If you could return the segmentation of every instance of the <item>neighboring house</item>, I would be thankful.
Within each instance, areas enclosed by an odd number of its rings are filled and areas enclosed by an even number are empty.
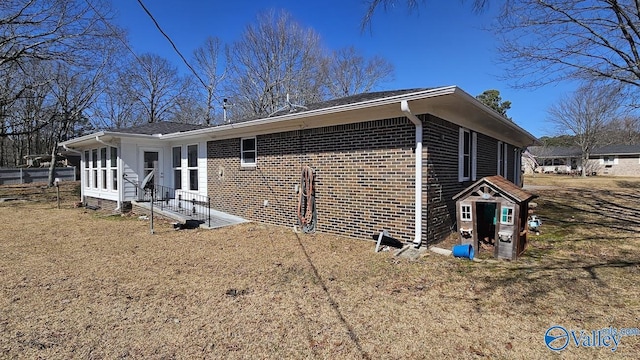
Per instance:
[[[287,226],[297,225],[297,203],[302,167],[308,166],[314,169],[317,230],[365,239],[385,228],[395,238],[420,244],[436,242],[449,235],[456,226],[456,208],[452,197],[480,178],[498,174],[519,185],[521,181],[521,150],[537,142],[532,135],[455,86],[438,88],[377,92],[343,98],[281,112],[272,117],[181,132],[163,132],[159,135],[142,134],[131,132],[102,132],[61,143],[68,149],[74,149],[83,153],[83,202],[108,199],[116,202],[114,208],[134,198],[135,187],[125,184],[138,183],[145,177],[148,152],[158,153],[159,184],[189,190],[192,179],[197,178],[197,192],[208,196],[213,209],[256,221]],[[188,162],[189,145],[197,145],[198,162]],[[166,154],[181,148],[179,167]],[[107,186],[103,185],[103,169],[107,171]]]
[[[612,145],[604,146],[594,149],[591,153],[586,168],[588,174],[620,176],[640,176],[640,144],[636,145]],[[523,156],[523,162],[526,174],[530,174],[534,172],[541,173],[577,173],[581,171],[582,167],[581,152],[578,147],[554,147],[532,146],[528,148],[529,157]]]

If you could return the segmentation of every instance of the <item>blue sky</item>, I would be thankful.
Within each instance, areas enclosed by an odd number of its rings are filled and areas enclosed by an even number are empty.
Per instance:
[[[378,9],[370,30],[360,31],[360,21],[367,8],[364,1],[334,0],[317,1],[283,0],[229,0],[225,1],[185,0],[180,1],[160,0],[144,0],[145,5],[184,55],[189,59],[193,50],[202,44],[207,36],[216,36],[226,44],[238,40],[246,26],[254,20],[260,11],[284,9],[291,13],[296,21],[317,31],[326,47],[334,49],[353,45],[367,56],[380,55],[395,65],[395,80],[382,85],[380,89],[399,89],[457,85],[470,94],[475,96],[488,89],[500,90],[503,100],[512,101],[512,107],[508,112],[515,122],[536,136],[554,135],[555,130],[547,121],[546,109],[560,97],[574,89],[570,84],[551,85],[535,89],[513,89],[508,81],[500,79],[505,74],[496,57],[496,42],[492,34],[482,29],[490,27],[498,8],[498,2],[481,14],[474,13],[469,1],[430,1],[417,12],[410,13],[403,5],[405,0],[399,0],[397,8]],[[118,17],[114,21],[127,30],[133,49],[138,53],[151,52],[167,58],[186,73],[186,69],[167,41],[158,31],[136,0],[112,0]]]

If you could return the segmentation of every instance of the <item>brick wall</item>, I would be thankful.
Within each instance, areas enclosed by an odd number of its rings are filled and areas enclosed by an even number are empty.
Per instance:
[[[368,240],[381,229],[388,229],[394,237],[406,241],[413,240],[414,224],[414,165],[415,127],[407,118],[397,118],[384,120],[263,135],[257,137],[257,165],[254,169],[240,167],[240,139],[208,141],[208,190],[213,208],[253,220],[288,226],[297,224],[296,210],[298,198],[294,188],[300,181],[302,167],[308,165],[316,171],[316,200],[318,215],[317,231],[335,233]],[[472,183],[458,183],[458,126],[433,116],[423,115],[424,128],[423,159],[423,241],[434,242],[447,236],[455,226],[455,204],[450,198]],[[497,141],[478,133],[478,178],[495,174]]]
[[[604,175],[623,176],[640,176],[640,160],[638,155],[616,155],[617,160],[617,164],[613,164],[609,168],[602,164],[597,165],[598,170],[598,174]],[[596,162],[598,162],[601,160],[597,159]]]
[[[101,210],[112,211],[114,211],[117,207],[117,201],[110,200],[97,198],[88,196],[85,196],[84,200],[85,204],[86,205],[97,206],[101,208]]]

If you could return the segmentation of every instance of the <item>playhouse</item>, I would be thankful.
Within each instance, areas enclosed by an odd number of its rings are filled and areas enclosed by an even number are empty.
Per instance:
[[[484,177],[453,197],[456,202],[457,224],[460,244],[472,244],[475,253],[491,251],[494,257],[514,260],[525,250],[527,242],[528,203],[537,196],[525,191],[511,182],[500,176]]]

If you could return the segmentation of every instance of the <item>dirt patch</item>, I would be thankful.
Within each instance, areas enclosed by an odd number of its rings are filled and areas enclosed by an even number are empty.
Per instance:
[[[549,359],[554,354],[544,345],[544,333],[552,324],[590,331],[607,327],[640,327],[640,255],[636,206],[639,196],[631,191],[592,190],[588,192],[565,190],[540,193],[538,212],[545,221],[541,235],[534,238],[520,261],[475,262],[432,254],[414,261],[395,258],[391,252],[374,253],[375,243],[323,234],[294,234],[290,229],[251,223],[215,230],[173,230],[170,223],[158,222],[155,235],[149,234],[148,222],[132,217],[114,217],[71,207],[76,198],[71,195],[59,211],[51,200],[0,205],[0,283],[0,357],[51,358],[438,358],[450,359],[505,358]],[[562,358],[610,358],[610,349],[571,348],[562,351]],[[624,337],[615,355],[632,359],[640,350],[640,337]]]

